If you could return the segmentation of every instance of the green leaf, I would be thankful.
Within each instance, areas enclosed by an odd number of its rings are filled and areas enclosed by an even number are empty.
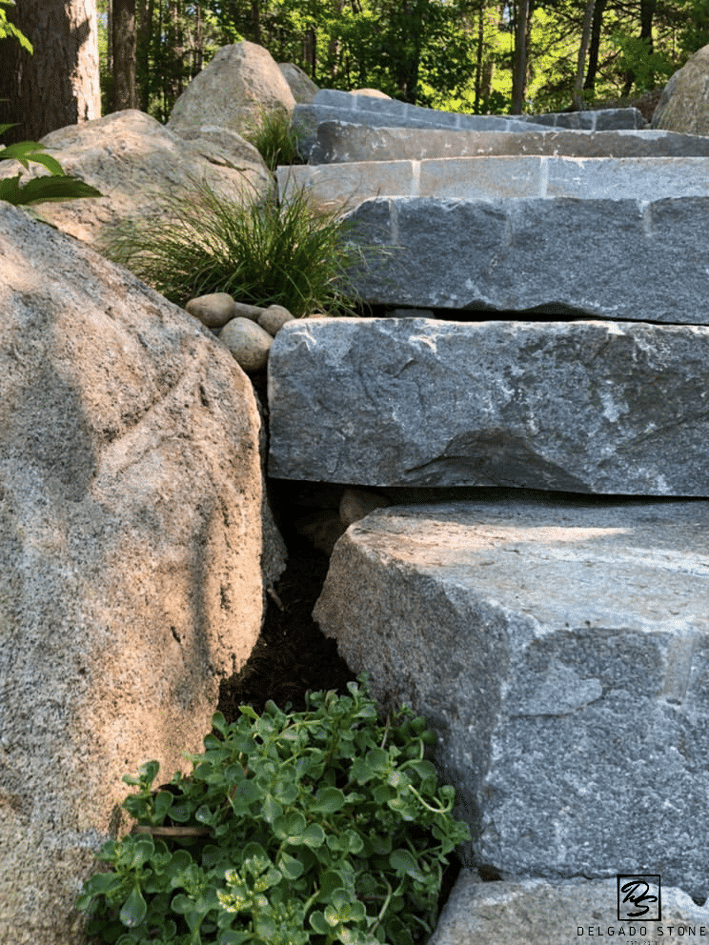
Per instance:
[[[147,911],[147,905],[143,897],[140,887],[137,884],[132,890],[128,898],[122,907],[119,914],[120,921],[128,928],[133,928],[139,925],[145,918]]]
[[[315,799],[316,803],[312,806],[311,811],[327,814],[331,814],[340,810],[347,803],[347,799],[343,791],[338,788],[332,787],[323,787],[316,792]]]
[[[306,821],[304,815],[299,812],[292,812],[288,814],[276,817],[272,824],[274,833],[278,839],[283,840],[288,844],[297,845],[302,843],[302,837],[306,829]]]
[[[304,832],[301,838],[301,842],[312,849],[316,849],[322,846],[325,841],[325,833],[322,827],[318,824],[311,824]]]
[[[211,723],[213,728],[217,730],[221,735],[226,736],[229,730],[229,728],[223,715],[221,712],[217,712],[212,717]]]
[[[191,854],[185,849],[175,851],[165,869],[170,885],[174,888],[182,885],[186,873],[193,864],[193,860]]]
[[[407,875],[420,881],[425,881],[426,877],[422,872],[416,860],[410,851],[405,849],[397,849],[390,855],[389,860],[392,867],[399,875]]]
[[[310,914],[309,922],[314,931],[318,934],[323,935],[331,935],[331,925],[327,922],[323,912],[318,911]]]
[[[8,180],[13,181],[18,178],[11,178],[0,181],[0,199],[10,202],[17,206],[53,200],[61,200],[103,196],[97,189],[75,178],[66,176],[51,176],[31,179],[21,186],[7,187]]]
[[[154,807],[154,822],[153,826],[160,825],[163,823],[173,803],[173,796],[170,792],[164,791],[159,791],[155,798]]]
[[[283,814],[283,810],[280,804],[274,799],[272,795],[268,794],[263,802],[262,811],[263,818],[267,823],[271,824],[279,817]]]
[[[284,851],[279,856],[277,863],[277,867],[286,880],[293,881],[299,878],[304,873],[304,864],[300,861]]]

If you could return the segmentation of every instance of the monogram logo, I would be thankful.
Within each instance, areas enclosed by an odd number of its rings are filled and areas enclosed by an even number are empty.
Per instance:
[[[617,878],[618,884],[618,920],[639,919],[646,921],[661,921],[661,880],[660,875],[652,874],[618,874]]]

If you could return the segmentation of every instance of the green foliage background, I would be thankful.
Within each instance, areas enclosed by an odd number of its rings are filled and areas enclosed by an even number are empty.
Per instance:
[[[510,111],[515,30],[519,0],[201,0],[138,0],[138,82],[141,108],[165,122],[177,96],[222,45],[247,40],[264,45],[278,62],[289,61],[301,67],[319,86],[349,90],[358,87],[375,87],[398,99],[439,108],[481,113]],[[611,101],[659,87],[697,49],[709,42],[709,0],[595,0],[594,17],[598,32],[597,63],[592,75],[587,61],[584,97],[587,104]],[[586,0],[531,0],[527,34],[528,59],[525,112],[561,109],[571,105]],[[104,86],[110,82],[104,42]],[[105,10],[107,0],[99,0],[99,8]]]

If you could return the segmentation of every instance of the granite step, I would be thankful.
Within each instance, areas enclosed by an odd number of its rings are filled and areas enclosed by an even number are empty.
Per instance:
[[[583,945],[590,940],[592,944],[598,939],[639,943],[688,941],[695,943],[709,936],[709,907],[697,905],[682,889],[658,882],[657,875],[641,876],[624,875],[618,882],[618,874],[608,879],[586,880],[581,877],[571,880],[548,881],[530,878],[483,883],[475,870],[463,870],[441,915],[436,931],[427,945]],[[618,870],[628,868],[619,862]]]
[[[309,152],[309,164],[322,164],[371,161],[412,160],[489,155],[539,155],[579,157],[709,157],[709,137],[649,129],[609,131],[531,130],[514,131],[504,130],[461,130],[417,128],[415,133],[406,128],[374,127],[339,121],[323,121],[317,127],[316,135]]]
[[[463,852],[464,863],[511,876],[606,878],[629,872],[660,874],[663,882],[702,900],[709,894],[709,822],[706,817],[709,768],[709,566],[706,537],[709,530],[709,502],[600,500],[494,493],[475,501],[399,507],[376,511],[350,527],[336,545],[314,618],[355,672],[367,670],[373,695],[387,707],[406,704],[429,721],[440,740],[434,753],[441,780],[457,787],[457,815],[470,823],[473,844]],[[522,940],[510,930],[510,937],[434,938],[438,943],[505,945]],[[606,908],[577,925],[602,926],[615,903],[613,893]],[[541,938],[542,942],[578,942],[576,922],[563,938]]]
[[[644,202],[671,197],[706,196],[709,190],[709,157],[605,158],[582,158],[539,156],[495,156],[396,161],[383,161],[285,167],[277,168],[280,198],[286,200],[295,192],[305,191],[317,204],[352,209],[367,199],[377,197],[434,197],[442,199],[553,198],[563,197],[616,200],[631,198]]]
[[[555,315],[686,324],[709,325],[709,196],[693,196],[651,200],[561,197],[477,200],[448,199],[433,197],[396,197],[367,199],[346,217],[354,225],[348,237],[355,243],[379,247],[385,252],[352,269],[353,284],[365,302],[376,305],[467,311],[495,311],[508,313]]]
[[[551,127],[582,128],[593,131],[643,128],[646,122],[636,109],[617,109],[571,114],[546,114],[538,124],[535,116],[511,116],[477,115],[431,109],[391,99],[384,99],[363,95],[355,95],[337,90],[321,89],[311,104],[296,104],[292,117],[293,123],[300,131],[302,148],[307,154],[315,140],[318,125],[322,122],[336,120],[374,127],[437,128],[517,132],[524,133],[531,130],[545,130]]]
[[[469,323],[420,318],[329,318],[290,322],[277,334],[269,358],[270,451],[267,471],[272,478],[353,484],[375,487],[517,487],[593,494],[709,497],[709,327],[601,321],[540,322],[496,321]]]

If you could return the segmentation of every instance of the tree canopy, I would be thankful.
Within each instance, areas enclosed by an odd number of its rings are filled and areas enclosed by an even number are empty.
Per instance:
[[[177,96],[222,45],[247,40],[263,45],[276,60],[296,63],[321,87],[341,88],[375,87],[398,99],[434,107],[478,113],[558,110],[614,101],[658,87],[697,49],[709,42],[709,0],[351,0],[133,0],[137,22],[136,43],[137,105],[165,121]],[[123,8],[126,0],[98,0],[103,13],[104,87],[110,88],[111,76],[107,21],[114,6]]]

